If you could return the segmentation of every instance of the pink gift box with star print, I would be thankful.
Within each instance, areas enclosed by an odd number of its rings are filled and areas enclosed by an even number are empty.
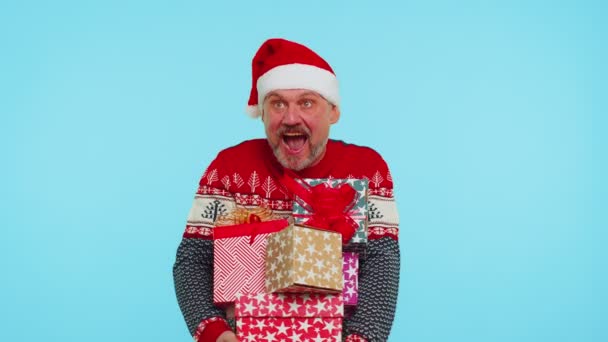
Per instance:
[[[238,294],[235,303],[235,314],[237,330],[238,341],[310,341],[337,342],[341,341],[343,309],[343,300],[341,295],[314,293],[260,293],[256,294]]]
[[[343,295],[344,305],[353,306],[357,305],[358,295],[358,273],[359,269],[358,260],[358,254],[354,252],[343,252],[343,275],[344,283],[342,295]]]

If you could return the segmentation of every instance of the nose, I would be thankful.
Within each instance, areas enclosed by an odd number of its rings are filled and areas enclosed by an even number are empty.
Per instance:
[[[285,112],[284,116],[283,117],[283,124],[288,125],[295,125],[300,123],[301,122],[301,118],[300,111],[297,105],[290,105]]]

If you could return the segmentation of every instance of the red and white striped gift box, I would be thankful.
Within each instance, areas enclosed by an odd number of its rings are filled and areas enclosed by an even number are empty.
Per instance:
[[[267,240],[268,235],[281,230],[288,226],[288,220],[274,220],[272,221],[217,227],[213,228],[214,240],[214,264],[213,295],[214,303],[219,306],[225,306],[234,302],[238,292],[251,293],[265,292],[265,259]]]

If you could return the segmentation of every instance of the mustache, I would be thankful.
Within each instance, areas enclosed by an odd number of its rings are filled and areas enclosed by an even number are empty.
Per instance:
[[[281,125],[283,126],[280,126],[277,132],[278,135],[283,135],[287,133],[294,133],[303,134],[307,136],[308,138],[310,135],[310,130],[308,129],[304,126],[300,125],[291,126],[285,125]]]

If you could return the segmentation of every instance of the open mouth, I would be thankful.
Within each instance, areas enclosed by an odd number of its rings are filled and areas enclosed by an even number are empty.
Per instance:
[[[303,150],[308,139],[308,137],[305,133],[297,132],[287,132],[282,135],[282,140],[284,144],[287,148],[288,152],[292,154],[297,154]]]

